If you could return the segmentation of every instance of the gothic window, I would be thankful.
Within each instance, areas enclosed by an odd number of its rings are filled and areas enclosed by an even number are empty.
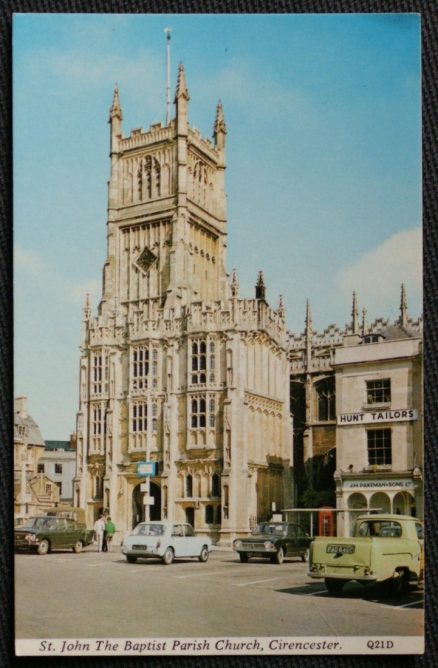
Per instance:
[[[381,380],[366,381],[367,402],[368,404],[383,403],[389,403],[391,400],[391,383],[390,379],[379,379]]]
[[[208,504],[205,508],[205,523],[208,524],[212,524],[214,521],[214,510],[213,506],[209,505]]]
[[[138,198],[141,202],[142,201],[143,197],[143,174],[142,167],[140,164],[140,166],[137,173],[137,186]]]
[[[135,433],[143,433],[147,431],[147,402],[135,402],[132,406],[132,431]]]
[[[334,378],[327,378],[316,383],[315,386],[317,396],[318,410],[318,421],[327,421],[334,420],[336,416],[335,405],[335,383]]]
[[[216,398],[212,395],[195,395],[190,399],[191,417],[190,421],[192,429],[203,428],[207,426],[212,429],[215,428],[216,420]]]
[[[105,358],[104,353],[101,351],[92,354],[91,369],[91,391],[93,395],[99,395],[108,391],[108,359]]]
[[[214,429],[215,425],[215,400],[214,398],[210,398],[209,403],[209,427]]]
[[[192,428],[205,428],[206,424],[206,401],[205,397],[198,397],[192,399],[191,404],[191,424]]]
[[[216,376],[216,362],[215,345],[214,341],[210,341],[207,346],[207,341],[203,339],[197,339],[192,341],[191,348],[191,365],[190,363],[191,373],[190,379],[192,385],[201,384],[205,384],[207,381],[207,374],[208,376],[208,382],[214,385]]]
[[[132,382],[132,390],[146,390],[148,385],[149,365],[149,351],[147,347],[143,346],[137,346],[132,351],[132,362],[131,366]]]
[[[152,405],[152,430],[155,431],[157,430],[157,420],[158,408],[157,403],[154,402]]]
[[[193,495],[193,479],[191,474],[188,474],[186,478],[186,490],[185,488],[186,493],[186,497],[190,497],[190,499]]]
[[[161,169],[159,161],[149,155],[140,166],[137,177],[138,181],[138,197],[140,201],[161,195]]]
[[[391,429],[377,429],[371,430],[367,430],[367,439],[368,459],[369,465],[392,465],[392,459]]]
[[[96,436],[100,435],[104,432],[103,423],[103,412],[101,407],[94,407],[92,410],[92,433]]]
[[[202,340],[200,341],[196,341],[192,343],[192,359],[191,370],[192,368],[191,380],[192,384],[197,384],[206,383],[206,367],[207,365],[206,360],[207,356],[206,351],[206,342]]]
[[[219,476],[218,474],[214,474],[212,475],[211,484],[211,493],[212,497],[219,497],[220,495],[220,483]]]

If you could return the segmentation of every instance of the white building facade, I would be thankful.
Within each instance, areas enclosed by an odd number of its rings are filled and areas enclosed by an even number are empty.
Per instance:
[[[38,462],[38,473],[43,473],[56,483],[59,489],[60,501],[66,503],[72,503],[73,499],[73,481],[76,471],[76,449],[71,447],[70,441],[45,441],[45,449]]]
[[[247,533],[255,520],[269,518],[273,507],[288,507],[292,502],[292,428],[289,404],[289,368],[284,311],[281,300],[276,311],[267,306],[262,273],[257,279],[255,299],[241,299],[235,271],[230,282],[226,270],[227,227],[224,184],[226,127],[221,103],[217,108],[212,142],[188,125],[188,94],[184,71],[180,65],[175,101],[176,115],[167,126],[153,125],[148,131],[134,130],[126,139],[122,134],[122,112],[117,88],[110,111],[111,151],[107,236],[107,258],[104,268],[102,298],[95,318],[88,303],[85,308],[80,366],[80,403],[77,418],[77,469],[74,485],[74,505],[85,508],[89,526],[101,510],[107,508],[119,531],[126,531],[143,518],[186,520],[215,540],[228,545],[234,536]],[[138,463],[149,462],[152,476],[145,484],[138,474]]]
[[[337,422],[336,431],[337,469],[335,473],[337,508],[346,512],[338,513],[338,535],[349,535],[355,516],[367,510],[423,516],[423,475],[422,341],[418,330],[413,330],[406,322],[387,328],[377,335],[363,339],[354,335],[344,337],[344,346],[335,349],[335,359]]]

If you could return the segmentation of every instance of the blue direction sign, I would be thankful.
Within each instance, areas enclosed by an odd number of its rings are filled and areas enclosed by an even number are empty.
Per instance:
[[[137,477],[150,477],[156,475],[156,462],[149,461],[137,462]]]

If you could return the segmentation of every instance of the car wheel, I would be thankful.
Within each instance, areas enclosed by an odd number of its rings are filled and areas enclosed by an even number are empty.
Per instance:
[[[301,560],[304,562],[308,562],[309,560],[309,556],[310,552],[308,547],[301,555]]]
[[[72,549],[74,553],[78,553],[82,552],[83,546],[82,540],[81,542],[80,540],[76,542]]]
[[[406,593],[408,586],[408,578],[405,571],[398,571],[399,575],[391,580],[391,590],[396,596],[400,596]]]
[[[47,539],[43,539],[39,544],[37,549],[37,553],[40,555],[44,555],[48,553],[50,549],[50,545],[48,540]]]
[[[284,560],[284,549],[281,547],[279,547],[279,548],[275,555],[275,563],[280,564],[282,564]]]
[[[205,562],[208,560],[209,554],[207,546],[203,546],[203,547],[200,554],[198,558],[200,562]]]
[[[127,562],[130,563],[136,563],[137,559],[137,557],[129,555],[126,555]]]
[[[325,585],[329,593],[337,596],[341,593],[344,583],[344,582],[345,581],[332,578],[326,578],[325,581]]]
[[[248,562],[249,556],[248,558],[248,554],[244,552],[240,552],[239,555],[240,560],[243,564],[244,563]]]
[[[173,561],[174,557],[174,553],[172,548],[168,547],[165,551],[163,555],[162,560],[165,565],[170,565]]]

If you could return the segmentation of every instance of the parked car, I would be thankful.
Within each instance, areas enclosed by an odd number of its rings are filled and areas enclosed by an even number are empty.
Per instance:
[[[309,576],[318,579],[324,579],[327,590],[334,595],[340,594],[345,581],[355,580],[362,584],[373,583],[387,583],[397,593],[403,592],[410,581],[418,581],[422,579],[424,566],[423,543],[423,523],[418,519],[406,515],[375,514],[359,516],[356,520],[352,537],[319,537],[312,543],[309,567]]]
[[[184,557],[196,557],[202,562],[207,562],[212,546],[211,541],[208,537],[195,535],[193,528],[190,524],[166,521],[151,521],[138,524],[131,533],[126,536],[123,543],[122,551],[129,563],[135,563],[138,558],[159,558],[167,565],[171,564],[175,558]]]
[[[258,524],[255,530],[250,537],[234,540],[233,544],[233,548],[239,555],[241,562],[246,563],[250,557],[263,557],[268,558],[273,562],[279,564],[283,563],[285,556],[299,556],[302,561],[307,561],[309,554],[309,546],[312,539],[299,524],[293,523],[272,521]]]
[[[34,551],[41,555],[46,554],[52,550],[57,549],[71,549],[76,553],[81,552],[83,548],[92,542],[93,538],[93,530],[89,530],[74,520],[69,518],[61,518],[52,516],[29,517],[22,525],[14,528],[14,546],[17,551],[25,550],[28,551]]]

